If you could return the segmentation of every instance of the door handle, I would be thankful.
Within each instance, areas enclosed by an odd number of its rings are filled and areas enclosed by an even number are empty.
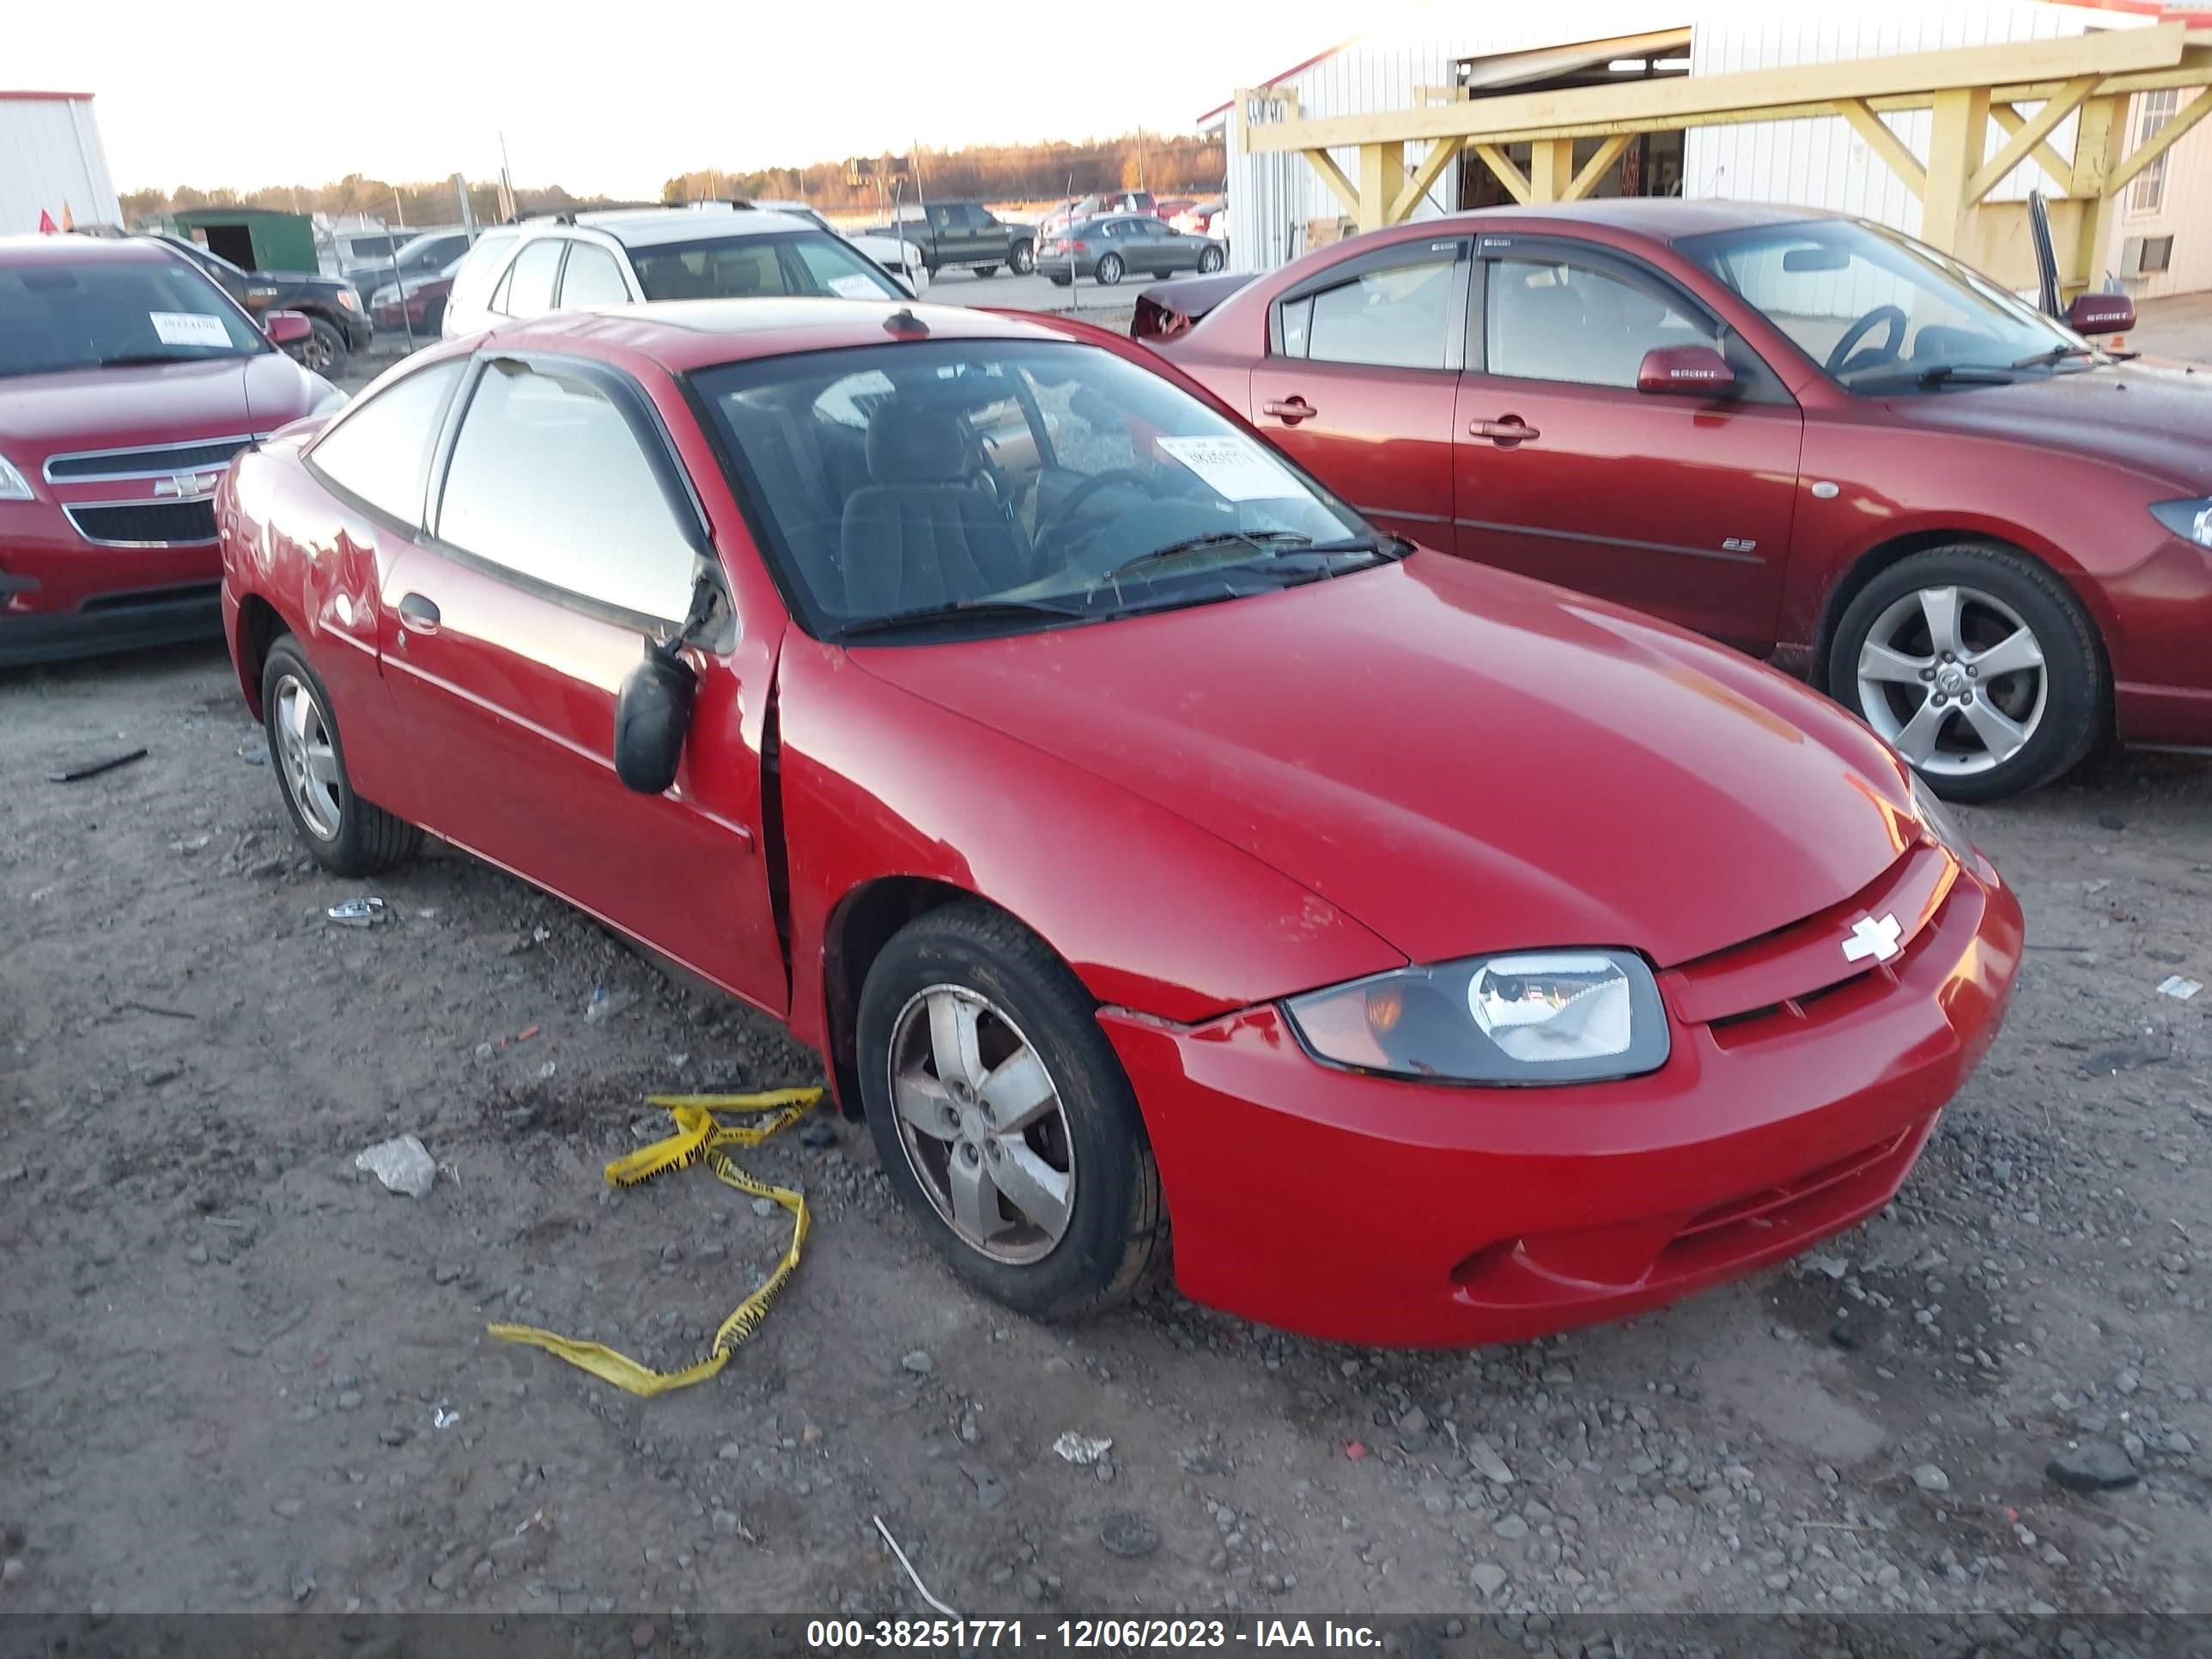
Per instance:
[[[1518,416],[1508,415],[1498,420],[1480,420],[1469,423],[1469,435],[1492,439],[1502,447],[1510,447],[1521,442],[1540,438],[1540,430],[1528,425]]]
[[[435,634],[442,619],[440,609],[434,603],[421,594],[410,592],[403,597],[398,606],[403,626],[425,635]]]
[[[1285,400],[1271,400],[1261,403],[1261,410],[1264,414],[1279,418],[1287,425],[1293,425],[1317,415],[1319,411],[1301,396],[1295,395]]]

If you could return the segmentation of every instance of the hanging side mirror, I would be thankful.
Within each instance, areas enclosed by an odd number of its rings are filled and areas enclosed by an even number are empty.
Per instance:
[[[617,695],[613,755],[617,777],[625,787],[646,795],[664,793],[674,783],[684,754],[697,687],[696,675],[679,653],[705,627],[720,602],[720,590],[702,562],[697,572],[689,615],[666,641],[649,642],[639,664],[625,677]]]

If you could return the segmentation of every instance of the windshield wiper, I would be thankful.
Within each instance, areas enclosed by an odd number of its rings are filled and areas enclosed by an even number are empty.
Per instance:
[[[1284,531],[1210,532],[1147,552],[1109,570],[1099,580],[1106,584],[1160,564],[1215,548],[1242,544],[1270,556],[1310,554],[1322,555],[1360,553],[1394,556],[1367,537],[1316,543],[1300,532]]]
[[[919,608],[856,621],[840,629],[835,637],[840,641],[924,626],[969,620],[1063,620],[1091,615],[1085,606],[1035,599],[979,599]]]
[[[2097,357],[2100,354],[2098,349],[2084,345],[2060,344],[2045,351],[2024,356],[2010,365],[2011,368],[2017,370],[2051,366],[2074,357]]]
[[[209,356],[142,351],[113,355],[95,359],[93,365],[98,368],[151,365],[210,361]],[[216,357],[246,355],[241,353],[225,351],[210,355]]]

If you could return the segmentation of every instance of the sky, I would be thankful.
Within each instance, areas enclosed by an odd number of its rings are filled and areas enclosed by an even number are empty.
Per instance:
[[[690,167],[754,168],[967,143],[1109,136],[1136,128],[1182,131],[1231,92],[1339,42],[1363,13],[1336,0],[658,0],[625,6],[569,0],[399,0],[233,15],[128,0],[15,7],[0,56],[0,88],[90,91],[116,188],[319,184],[356,172],[395,182],[497,175],[502,131],[515,183],[626,198],[657,198],[663,179]],[[367,27],[376,12],[392,19],[390,30]]]

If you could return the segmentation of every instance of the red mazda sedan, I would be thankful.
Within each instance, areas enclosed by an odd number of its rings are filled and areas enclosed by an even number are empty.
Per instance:
[[[1340,1339],[1436,1346],[1509,1339],[1626,1313],[1778,1260],[1882,1206],[1998,1029],[2021,948],[2014,895],[1863,726],[1783,676],[1664,623],[1383,536],[1142,348],[973,311],[842,301],[747,301],[558,314],[410,358],[330,422],[293,427],[242,458],[218,496],[229,641],[297,834],[330,871],[358,877],[404,860],[424,828],[534,881],[775,1017],[820,1051],[844,1109],[866,1117],[890,1178],[961,1275],[1018,1310],[1070,1316],[1119,1299],[1167,1260],[1190,1295],[1268,1322]]]
[[[0,667],[216,634],[219,622],[213,489],[235,454],[255,439],[307,413],[336,408],[344,395],[276,349],[252,319],[195,266],[153,243],[52,235],[0,239]],[[307,331],[308,319],[277,312],[268,321],[281,338]]]
[[[2185,368],[2118,360],[1948,257],[1875,224],[1797,209],[1625,199],[1480,213],[1401,226],[1330,246],[1238,290],[1158,347],[1377,523],[1469,558],[1628,604],[1805,673],[1895,746],[1946,796],[1985,801],[2039,784],[2068,769],[2106,732],[2139,746],[2212,748],[2212,378]],[[1138,330],[1180,329],[1227,281],[1186,302],[1170,288],[1139,302]],[[2087,295],[2075,320],[2108,331],[2133,315],[2126,301]]]

